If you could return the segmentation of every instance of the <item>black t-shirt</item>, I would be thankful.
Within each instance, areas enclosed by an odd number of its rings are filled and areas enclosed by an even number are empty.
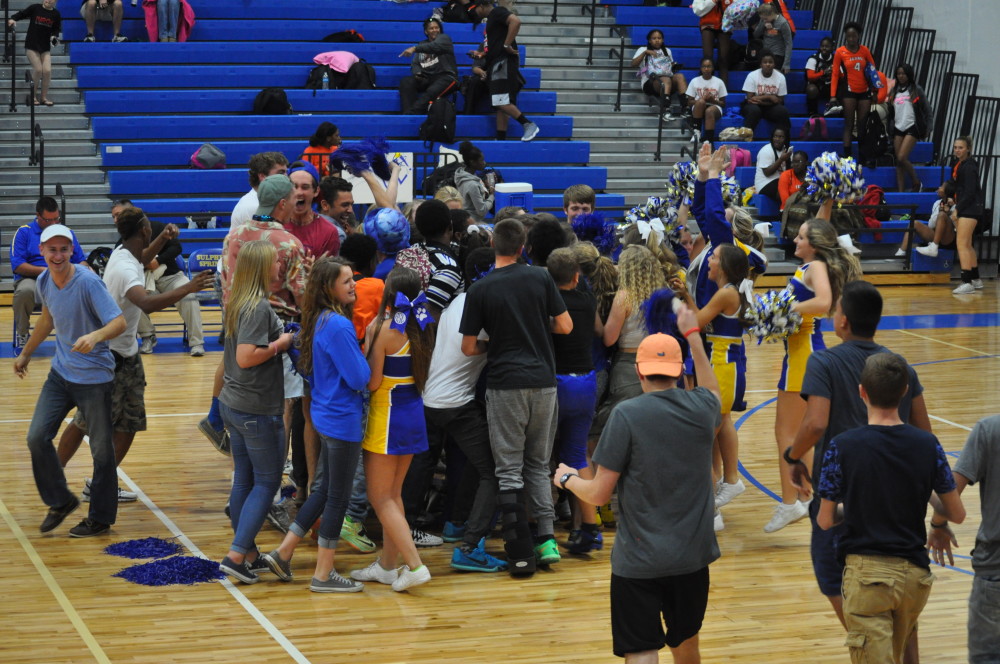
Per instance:
[[[496,6],[487,17],[486,34],[487,44],[486,63],[491,63],[503,56],[511,55],[504,48],[508,30],[507,21],[512,12],[502,6]],[[516,39],[511,45],[516,49],[517,45]]]
[[[593,295],[587,291],[559,289],[559,292],[569,313],[573,323],[573,329],[569,335],[552,335],[555,358],[556,373],[561,375],[568,374],[585,374],[594,370],[592,351],[592,345],[594,338],[594,325],[596,314],[596,301]]]
[[[875,353],[891,351],[873,341],[846,341],[840,345],[812,354],[808,360],[800,394],[804,400],[813,395],[830,400],[829,419],[825,433],[815,449],[813,467],[813,479],[819,476],[826,446],[833,437],[867,423],[867,410],[858,392],[861,373],[868,358]],[[904,422],[909,422],[912,399],[921,395],[923,390],[915,371],[909,366],[910,377],[909,388],[899,406],[899,417]]]
[[[57,36],[61,31],[61,13],[55,9],[46,9],[40,4],[33,4],[23,10],[12,15],[11,18],[16,21],[26,18],[30,19],[25,39],[25,48],[38,52],[48,52],[50,48],[50,40],[52,36]]]
[[[483,329],[489,334],[487,387],[491,389],[521,389],[555,387],[555,365],[550,318],[566,312],[566,306],[553,280],[546,269],[519,264],[514,264],[495,270],[472,285],[467,294],[460,330],[463,335],[478,336]]]
[[[839,434],[829,443],[818,487],[819,497],[844,504],[844,529],[839,541],[838,556],[841,561],[849,554],[880,555],[904,558],[923,568],[929,568],[925,522],[928,501],[932,491],[942,494],[955,490],[956,486],[944,452],[934,435],[907,424],[891,426],[868,425]]]

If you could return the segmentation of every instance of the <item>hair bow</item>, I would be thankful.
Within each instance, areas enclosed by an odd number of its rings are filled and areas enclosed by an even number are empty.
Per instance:
[[[421,291],[411,302],[404,293],[397,292],[394,307],[395,311],[390,327],[401,333],[405,333],[407,324],[411,316],[415,316],[422,331],[429,324],[435,321],[427,307],[427,298],[425,292]]]
[[[655,231],[658,239],[662,238],[665,232],[665,227],[661,219],[657,217],[648,220],[642,219],[638,219],[636,223],[641,236],[644,241],[648,241],[651,232]]]
[[[749,279],[743,279],[738,286],[738,291],[745,296],[748,302],[752,302],[754,293],[753,289],[754,287],[754,282]]]

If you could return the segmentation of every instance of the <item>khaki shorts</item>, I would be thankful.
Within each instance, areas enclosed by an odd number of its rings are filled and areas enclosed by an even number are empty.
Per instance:
[[[144,400],[145,376],[140,354],[138,353],[130,357],[124,357],[114,353],[116,364],[112,388],[111,402],[113,430],[117,432],[133,433],[147,430],[147,421]],[[87,433],[87,423],[78,409],[74,416],[73,422],[82,432]]]
[[[910,635],[916,627],[918,618],[929,596],[935,576],[928,570],[900,557],[852,554],[847,556],[842,585],[843,607],[848,633],[846,643],[849,649],[852,663],[857,664],[895,662],[902,661],[903,650]]]

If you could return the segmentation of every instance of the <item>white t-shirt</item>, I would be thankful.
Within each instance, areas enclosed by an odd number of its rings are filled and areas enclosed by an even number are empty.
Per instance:
[[[905,132],[914,126],[916,121],[914,108],[911,99],[911,94],[910,90],[896,92],[893,102],[894,108],[894,125],[895,129]]]
[[[240,199],[232,211],[231,216],[230,230],[250,221],[259,206],[259,202],[256,190],[252,189]]]
[[[771,77],[764,77],[761,70],[759,69],[747,75],[742,90],[750,95],[775,95],[782,97],[787,95],[787,90],[786,81],[784,75],[777,70],[772,71]]]
[[[696,100],[703,99],[708,99],[710,91],[715,91],[717,100],[723,100],[728,94],[727,88],[720,78],[713,76],[709,81],[700,75],[690,81],[685,95]]]
[[[435,347],[433,352],[426,382],[422,395],[424,406],[434,408],[454,408],[465,405],[474,399],[476,384],[487,360],[486,354],[469,357],[465,356],[461,349],[463,336],[459,330],[464,308],[466,293],[457,294],[441,315],[437,330]],[[485,338],[485,334],[481,334],[481,338]]]
[[[935,229],[940,212],[940,207],[942,202],[940,198],[934,202],[928,221],[928,227],[931,229]]]
[[[665,47],[658,50],[662,55],[656,58],[653,58],[651,62],[644,61],[640,62],[640,73],[645,74],[647,70],[644,69],[644,65],[663,71],[661,75],[668,76],[672,76],[672,69],[674,62],[671,50]],[[649,47],[643,46],[637,49],[633,56],[633,60],[646,52]],[[645,86],[650,77],[647,75],[641,75],[641,86]]]
[[[775,152],[771,144],[769,143],[762,147],[757,154],[756,164],[757,168],[754,183],[757,193],[761,192],[764,186],[775,180],[779,179],[782,171],[778,169],[772,175],[768,176],[764,174],[764,169],[774,164],[777,159]]]
[[[110,349],[125,357],[132,357],[138,352],[137,331],[141,310],[127,298],[126,292],[136,285],[145,288],[145,279],[143,266],[128,249],[122,246],[114,250],[106,265],[103,279],[111,295],[123,313],[126,324],[125,331],[109,341]]]

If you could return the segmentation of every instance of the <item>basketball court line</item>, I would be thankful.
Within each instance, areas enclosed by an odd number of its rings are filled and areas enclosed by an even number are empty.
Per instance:
[[[84,621],[64,592],[35,549],[9,511],[2,499],[0,499],[0,515],[6,523],[45,583],[94,657],[98,662],[110,664],[110,660],[87,627]]]
[[[181,413],[159,414],[146,414],[147,419],[154,418],[190,417],[195,416],[204,415],[204,412],[198,412],[194,413]],[[0,420],[0,424],[25,423],[30,423],[32,418],[27,418],[25,419],[10,419]],[[73,417],[64,418],[64,424],[72,421]]]
[[[978,354],[982,356],[990,356],[990,353],[948,342],[925,335],[916,333],[909,330],[901,329],[897,329],[896,332],[931,341],[966,351]]]

